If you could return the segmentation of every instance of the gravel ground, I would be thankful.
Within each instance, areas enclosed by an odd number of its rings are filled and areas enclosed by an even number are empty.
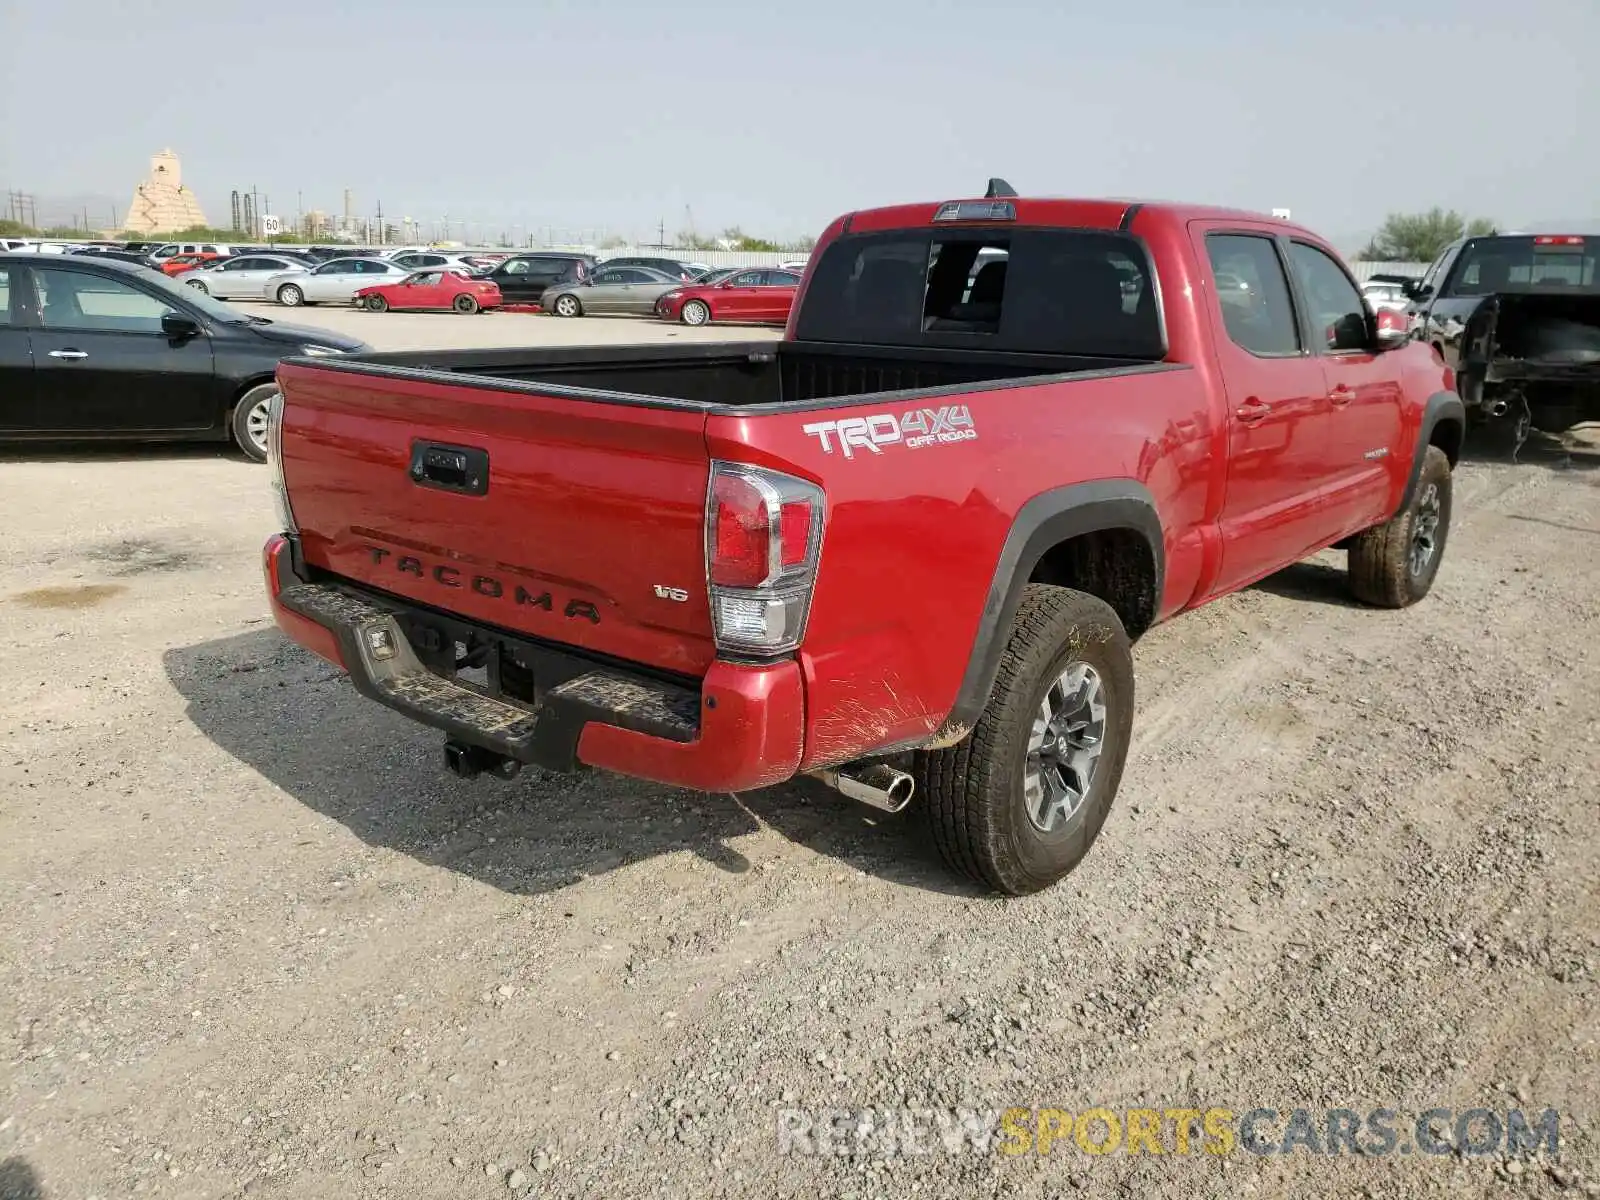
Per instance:
[[[910,819],[878,817],[810,784],[731,799],[599,776],[463,783],[442,770],[439,737],[362,700],[334,671],[283,641],[268,621],[255,556],[271,520],[262,471],[214,450],[10,456],[0,469],[0,504],[12,532],[0,550],[0,905],[0,1196],[496,1197],[1261,1196],[1599,1196],[1600,834],[1595,818],[1600,697],[1600,447],[1542,445],[1519,463],[1469,461],[1458,473],[1456,528],[1433,596],[1401,614],[1352,607],[1331,553],[1154,631],[1137,648],[1141,711],[1122,793],[1095,852],[1051,893],[1010,903],[972,894],[943,873]],[[781,1157],[775,1115],[787,1107],[1132,1106],[1560,1109],[1561,1158],[1140,1155]],[[339,314],[352,327],[460,319]]]

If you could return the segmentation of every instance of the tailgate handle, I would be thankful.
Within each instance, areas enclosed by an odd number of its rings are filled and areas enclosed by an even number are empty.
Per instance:
[[[488,489],[489,463],[487,451],[478,448],[455,446],[419,440],[413,442],[409,470],[412,480],[419,485],[469,495],[485,495]]]

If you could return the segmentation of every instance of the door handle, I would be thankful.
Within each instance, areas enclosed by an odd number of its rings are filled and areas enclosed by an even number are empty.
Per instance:
[[[1236,411],[1236,418],[1246,424],[1256,424],[1265,418],[1270,412],[1270,406],[1253,397],[1246,400]]]
[[[48,352],[50,357],[59,359],[70,360],[82,360],[88,357],[87,353],[79,350],[69,350],[56,350]]]
[[[1335,405],[1341,407],[1350,403],[1353,399],[1355,394],[1353,389],[1345,385],[1337,385],[1328,394],[1328,399]]]

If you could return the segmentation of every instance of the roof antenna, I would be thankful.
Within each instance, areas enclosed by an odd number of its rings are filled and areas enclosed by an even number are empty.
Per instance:
[[[1012,186],[1000,177],[989,178],[985,198],[1015,198],[1018,194]]]

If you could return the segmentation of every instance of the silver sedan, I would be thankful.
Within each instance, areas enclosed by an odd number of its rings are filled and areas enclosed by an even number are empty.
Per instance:
[[[274,276],[289,272],[308,270],[311,265],[294,258],[270,255],[243,255],[220,259],[205,269],[185,273],[180,280],[187,286],[220,299],[246,299],[259,300],[266,297],[266,282]]]
[[[349,304],[358,290],[377,284],[398,282],[413,273],[406,268],[387,260],[372,258],[336,258],[315,267],[276,274],[266,280],[264,288],[266,298],[286,306],[328,302]]]
[[[547,290],[541,300],[543,309],[562,317],[575,317],[587,314],[616,314],[653,315],[656,301],[668,291],[684,286],[681,280],[650,268],[630,267],[605,269],[603,265],[588,280],[559,285]]]

